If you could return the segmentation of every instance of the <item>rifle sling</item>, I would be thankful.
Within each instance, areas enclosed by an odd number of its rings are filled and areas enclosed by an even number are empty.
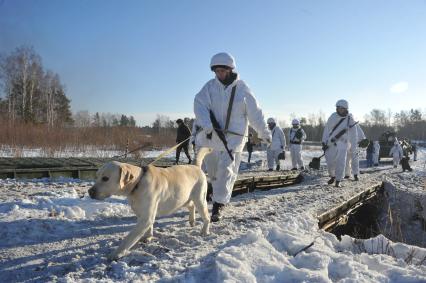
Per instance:
[[[330,138],[331,136],[336,129],[343,121],[344,120],[348,117],[344,117],[334,126],[329,135]]]
[[[231,115],[233,104],[234,99],[236,90],[236,86],[235,84],[232,88],[231,94],[227,111],[227,114],[226,121],[224,130],[225,134],[228,129]]]

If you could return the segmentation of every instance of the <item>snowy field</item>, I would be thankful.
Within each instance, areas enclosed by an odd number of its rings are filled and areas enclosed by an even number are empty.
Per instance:
[[[344,236],[340,242],[333,234],[318,229],[317,215],[339,204],[367,187],[386,181],[387,187],[409,194],[421,208],[422,217],[426,220],[426,172],[425,163],[426,153],[423,148],[419,153],[419,161],[412,163],[414,171],[408,174],[384,164],[381,171],[362,174],[360,182],[348,181],[343,182],[344,187],[339,189],[326,185],[327,175],[325,170],[304,172],[304,181],[298,185],[267,191],[259,191],[234,197],[226,208],[224,221],[212,224],[210,236],[204,237],[200,236],[201,221],[198,217],[196,227],[189,227],[188,214],[184,209],[171,216],[159,218],[154,227],[154,239],[150,244],[140,243],[126,256],[116,262],[108,262],[106,256],[135,225],[136,219],[124,198],[112,197],[103,202],[88,198],[87,191],[93,183],[74,179],[40,180],[0,180],[0,282],[144,282],[148,281],[175,282],[426,282],[426,249],[401,243],[388,241],[382,234],[372,239],[362,240]],[[265,170],[265,152],[254,152],[252,159],[256,165],[249,170]],[[307,164],[312,157],[322,154],[318,148],[303,153]],[[413,228],[412,233],[426,241],[426,231]],[[291,169],[288,155],[283,168]],[[156,157],[160,152],[150,152],[146,157]],[[294,256],[299,251],[312,243],[312,246]],[[243,161],[247,158],[244,152]]]

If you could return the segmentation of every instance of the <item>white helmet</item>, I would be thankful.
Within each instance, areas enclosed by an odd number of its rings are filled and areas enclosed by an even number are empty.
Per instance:
[[[342,100],[338,100],[336,103],[336,107],[341,107],[347,109],[348,109],[348,102],[346,100],[340,99]]]
[[[268,118],[267,121],[268,124],[272,123],[276,123],[274,118]]]
[[[211,58],[210,67],[213,71],[213,67],[216,66],[226,66],[232,69],[235,69],[236,67],[235,60],[231,54],[224,52],[221,53],[216,54]]]
[[[300,121],[299,120],[295,118],[295,119],[292,120],[292,125],[300,125]]]

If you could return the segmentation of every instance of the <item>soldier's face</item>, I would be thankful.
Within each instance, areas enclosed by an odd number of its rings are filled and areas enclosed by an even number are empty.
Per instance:
[[[215,74],[218,79],[222,81],[223,81],[230,75],[231,71],[230,69],[222,68],[218,67],[214,69]]]
[[[341,107],[337,107],[336,110],[336,111],[340,116],[344,117],[344,116],[348,115],[348,110],[345,108]]]

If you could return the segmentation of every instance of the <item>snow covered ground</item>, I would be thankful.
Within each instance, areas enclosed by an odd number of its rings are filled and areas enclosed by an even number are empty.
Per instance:
[[[154,239],[150,244],[140,243],[127,256],[116,262],[108,262],[106,256],[134,226],[136,220],[125,198],[112,197],[104,201],[91,200],[86,193],[93,183],[74,179],[40,180],[0,180],[0,282],[44,282],[48,281],[71,282],[110,282],[149,281],[172,282],[399,282],[426,282],[426,249],[390,241],[380,235],[372,239],[360,240],[345,235],[340,242],[333,234],[319,230],[315,216],[331,208],[366,188],[384,181],[391,186],[413,194],[423,208],[422,213],[426,220],[426,172],[425,163],[426,153],[423,148],[419,153],[419,161],[413,163],[414,172],[404,173],[387,165],[380,167],[386,170],[361,175],[361,182],[345,181],[344,187],[339,189],[326,185],[327,175],[325,170],[304,172],[304,182],[294,186],[266,191],[257,191],[235,197],[226,208],[224,220],[211,226],[211,235],[204,237],[199,235],[201,224],[199,217],[196,227],[189,227],[187,211],[182,210],[173,215],[157,219],[154,230]],[[255,152],[252,159],[258,166],[249,170],[264,170],[265,153]],[[303,155],[307,162],[314,156],[320,156],[320,150],[310,150]],[[288,157],[283,164],[285,169],[291,169]],[[417,230],[420,236],[426,237],[426,231]],[[299,251],[313,242],[312,246],[294,256]]]

